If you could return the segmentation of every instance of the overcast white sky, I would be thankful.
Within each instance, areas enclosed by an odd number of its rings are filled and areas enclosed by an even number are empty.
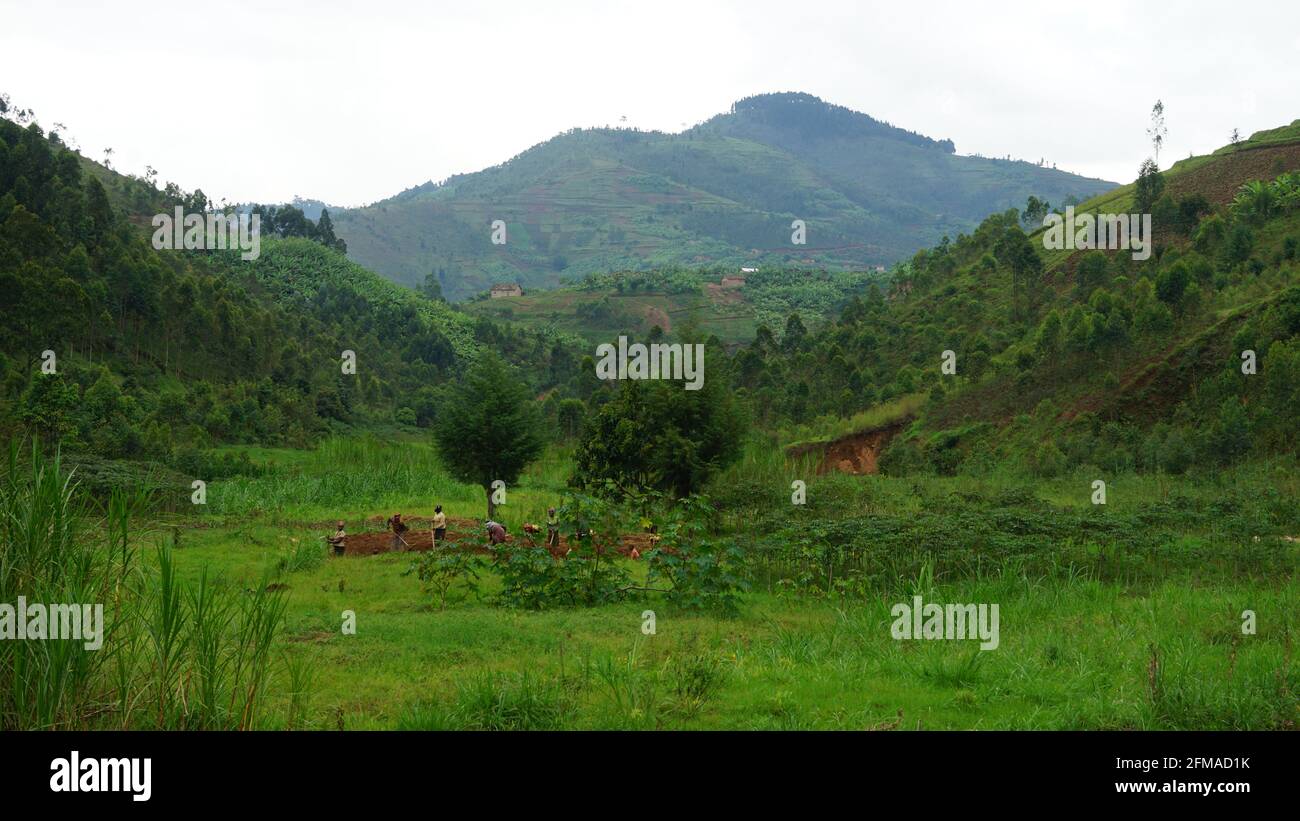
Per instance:
[[[1150,151],[1144,132],[1156,98],[1166,103],[1168,136],[1160,165],[1225,144],[1234,126],[1244,135],[1300,118],[1300,2],[1157,3],[729,2],[658,0],[647,2],[421,2],[93,3],[0,0],[0,90],[36,112],[43,127],[62,122],[83,151],[99,160],[111,145],[116,169],[137,173],[152,164],[163,178],[229,201],[285,201],[298,194],[346,206],[370,202],[424,181],[489,167],[567,128],[620,123],[674,132],[723,111],[737,98],[770,91],[804,91],[933,137],[954,139],[958,152],[1046,160],[1065,170],[1127,182]]]

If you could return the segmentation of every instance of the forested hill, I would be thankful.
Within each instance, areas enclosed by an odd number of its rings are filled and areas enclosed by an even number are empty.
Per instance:
[[[1099,472],[1212,470],[1244,459],[1295,452],[1300,400],[1300,130],[1300,120],[1153,174],[1150,168],[1136,182],[1083,204],[1081,213],[1151,214],[1155,240],[1151,258],[1139,261],[1130,250],[1045,250],[1041,215],[1028,219],[1014,209],[989,215],[976,229],[916,254],[896,275],[890,289],[852,300],[837,321],[807,335],[797,320],[779,344],[767,330],[736,359],[737,385],[752,397],[764,424],[795,429],[819,417],[846,417],[876,405],[870,419],[903,431],[882,454],[879,465],[888,472],[981,470],[1002,462],[1046,476],[1087,464]],[[811,427],[848,433],[855,429],[848,418]],[[943,373],[946,351],[954,373]]]
[[[933,140],[806,94],[766,94],[737,102],[730,111],[680,134],[604,128],[572,130],[492,168],[421,185],[367,207],[335,213],[336,228],[355,260],[399,282],[419,286],[431,272],[450,299],[466,298],[499,281],[519,282],[526,288],[551,286],[592,273],[676,264],[801,265],[848,269],[891,264],[948,235],[972,229],[986,213],[1023,203],[1031,195],[1058,203],[1108,190],[1113,184],[1026,162],[958,155],[951,140]],[[506,223],[505,244],[493,244],[491,226],[496,219]],[[791,223],[798,218],[806,224],[805,243],[793,243]]]
[[[520,376],[539,392],[572,377],[577,364],[552,334],[501,328],[390,282],[345,258],[322,235],[322,223],[287,219],[296,234],[281,238],[264,230],[259,258],[245,262],[238,250],[190,251],[154,250],[147,213],[203,207],[202,193],[155,187],[152,181],[120,175],[85,159],[37,126],[0,119],[0,299],[6,319],[0,326],[0,437],[34,435],[83,460],[87,478],[103,460],[146,460],[198,473],[205,449],[220,443],[308,444],[337,426],[429,422],[437,402],[437,390],[463,362],[489,350],[530,367]],[[356,353],[356,375],[343,373],[344,350]],[[207,465],[203,475],[218,475],[220,466]]]

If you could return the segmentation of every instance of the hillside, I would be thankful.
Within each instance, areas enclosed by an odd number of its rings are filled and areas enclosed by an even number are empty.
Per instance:
[[[957,155],[951,141],[932,140],[805,94],[771,94],[741,100],[728,112],[680,134],[603,129],[575,130],[556,137],[490,169],[419,186],[364,208],[337,212],[334,223],[354,259],[396,281],[416,286],[435,273],[449,299],[466,299],[498,281],[520,282],[525,288],[552,287],[590,273],[680,264],[784,264],[849,269],[888,265],[941,238],[971,228],[988,212],[1024,203],[1030,194],[1056,202],[1095,195],[1114,185],[1027,163]],[[807,224],[806,245],[792,244],[791,222],[798,218]],[[506,243],[493,245],[490,227],[495,219],[506,223]]]
[[[872,283],[886,283],[889,275],[883,272],[835,271],[764,267],[743,275],[730,268],[716,266],[693,269],[667,269],[589,275],[576,285],[550,290],[531,291],[521,296],[474,299],[461,305],[466,312],[528,328],[565,332],[598,344],[621,334],[644,337],[657,328],[670,336],[689,329],[733,347],[752,342],[760,326],[779,329],[794,312],[812,328],[835,316],[851,297],[865,294]]]
[[[1154,183],[1154,254],[1140,262],[1128,251],[1044,250],[1041,229],[1026,235],[1017,211],[991,215],[973,232],[919,253],[900,269],[887,299],[851,303],[836,323],[781,351],[756,347],[739,355],[741,378],[771,423],[791,426],[799,438],[830,430],[828,453],[863,444],[875,430],[898,434],[890,444],[874,438],[880,468],[886,472],[966,473],[1002,464],[1047,476],[1089,465],[1100,476],[1123,470],[1176,473],[1220,468],[1249,457],[1295,451],[1300,394],[1300,122],[1176,164]],[[854,434],[841,423],[805,424],[819,415],[846,416],[865,407],[917,394],[928,398],[924,405],[881,416]],[[1134,184],[1083,203],[1081,211],[1118,214],[1141,209]],[[945,350],[955,354],[955,375],[940,372]]]
[[[462,364],[491,349],[512,363],[529,363],[523,378],[538,393],[573,378],[575,361],[555,334],[505,329],[388,281],[318,241],[262,234],[259,257],[245,262],[237,250],[155,250],[150,241],[149,214],[181,206],[192,213],[206,204],[205,197],[121,174],[81,156],[33,123],[26,127],[0,118],[0,293],[7,319],[0,332],[0,436],[35,435],[78,460],[88,481],[125,474],[113,461],[136,461],[215,477],[227,468],[206,463],[208,449],[223,443],[306,445],[340,428],[429,423],[438,400],[436,389]],[[345,350],[356,353],[355,373],[341,369]]]

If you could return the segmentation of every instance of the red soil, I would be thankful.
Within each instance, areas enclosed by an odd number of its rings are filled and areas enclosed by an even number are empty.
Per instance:
[[[491,554],[484,529],[475,519],[449,518],[445,545],[455,545],[457,549],[486,554]],[[348,534],[344,556],[366,556],[389,552],[393,549],[393,535],[390,531],[381,529]],[[404,550],[423,552],[433,548],[430,519],[423,517],[403,517],[409,528],[402,536],[406,544]],[[634,548],[641,556],[655,544],[650,533],[629,533],[620,535],[619,554],[630,556]],[[545,526],[537,536],[526,534],[507,534],[507,544],[518,543],[545,549]],[[561,534],[559,549],[550,552],[560,558],[569,551],[568,538]],[[386,517],[377,516],[369,518],[366,523],[382,527]]]
[[[834,471],[855,475],[868,475],[879,473],[878,460],[884,446],[910,423],[910,418],[893,424],[870,430],[860,431],[829,442],[818,442],[795,446],[787,450],[787,457],[796,458],[812,452],[821,452],[821,458],[816,469],[817,476]]]

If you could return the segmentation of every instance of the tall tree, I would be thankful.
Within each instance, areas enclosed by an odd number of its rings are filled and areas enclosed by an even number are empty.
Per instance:
[[[1147,129],[1147,134],[1152,143],[1155,154],[1155,162],[1158,168],[1158,162],[1160,150],[1163,145],[1167,132],[1165,125],[1164,108],[1162,101],[1158,99],[1151,111],[1151,127]]]
[[[434,438],[445,465],[455,478],[484,488],[487,500],[487,515],[490,520],[495,516],[496,505],[493,500],[492,483],[500,479],[508,486],[515,482],[523,468],[540,454],[543,445],[540,410],[531,397],[525,384],[514,376],[503,361],[494,353],[484,350],[462,380],[452,385],[446,402],[434,423]]]

